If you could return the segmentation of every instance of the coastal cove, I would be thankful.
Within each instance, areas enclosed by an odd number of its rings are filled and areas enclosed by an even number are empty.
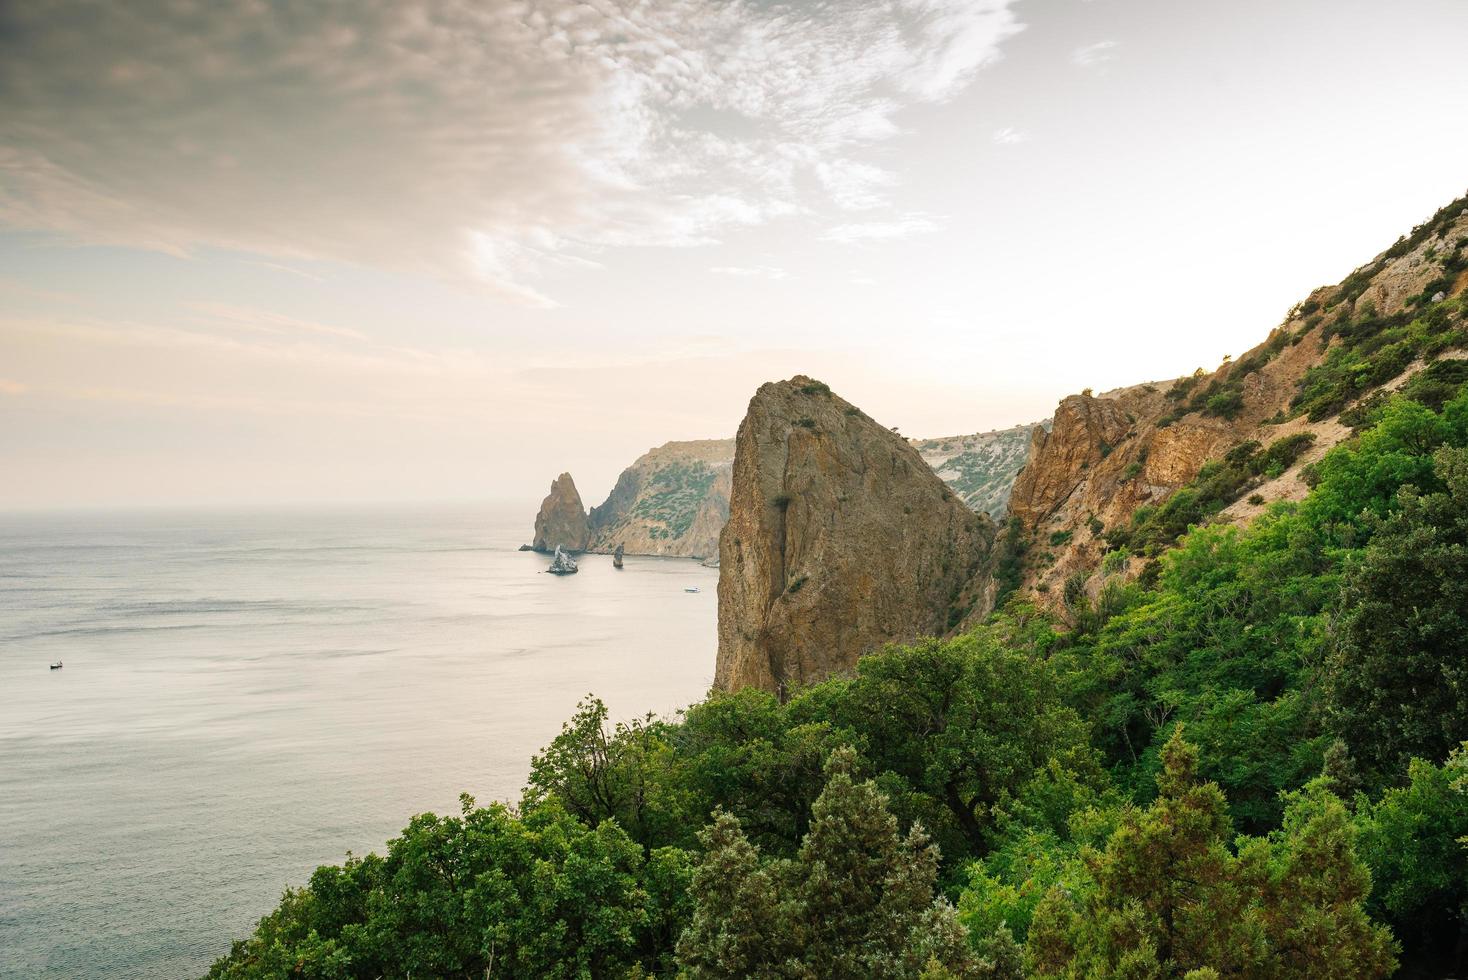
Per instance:
[[[545,556],[515,551],[525,537],[524,505],[503,508],[0,516],[0,841],[0,977],[196,977],[317,865],[382,848],[413,812],[456,812],[461,791],[481,800],[517,800],[533,754],[553,738],[582,696],[594,691],[618,718],[673,712],[707,692],[714,666],[716,572],[690,560],[630,557],[618,572],[608,556],[583,556],[578,576],[544,575]]]

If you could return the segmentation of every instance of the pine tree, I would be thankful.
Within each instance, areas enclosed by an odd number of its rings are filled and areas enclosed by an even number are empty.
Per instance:
[[[918,824],[904,837],[875,783],[852,778],[856,754],[845,747],[832,753],[826,786],[812,809],[811,828],[794,859],[762,861],[733,816],[721,813],[702,837],[707,854],[693,881],[694,916],[678,947],[680,963],[690,976],[702,978],[786,976],[820,978],[853,977],[984,976],[951,905],[934,897],[939,855]]]
[[[1084,855],[1092,886],[1076,896],[1054,887],[1038,907],[1030,927],[1026,957],[1031,973],[1037,977],[1094,978],[1200,978],[1223,975],[1289,978],[1383,978],[1395,968],[1390,932],[1368,920],[1363,907],[1371,879],[1357,860],[1346,810],[1321,781],[1289,797],[1284,828],[1267,838],[1243,840],[1239,857],[1228,849],[1227,801],[1216,785],[1197,781],[1197,749],[1183,740],[1180,725],[1163,748],[1157,800],[1148,808],[1126,810],[1102,853],[1090,849]]]

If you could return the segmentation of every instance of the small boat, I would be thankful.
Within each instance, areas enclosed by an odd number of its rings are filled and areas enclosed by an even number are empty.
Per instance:
[[[58,662],[50,665],[50,670],[57,670],[63,668],[63,663],[59,661]]]
[[[700,588],[695,586],[693,587],[685,587],[685,593],[700,593]]]

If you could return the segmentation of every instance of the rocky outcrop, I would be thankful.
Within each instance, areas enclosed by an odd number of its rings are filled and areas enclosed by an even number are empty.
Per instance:
[[[916,448],[810,378],[801,376],[761,386],[751,401],[737,435],[729,519],[720,537],[719,640],[715,687],[726,692],[752,686],[782,694],[852,668],[861,655],[884,644],[947,631],[969,616],[987,612],[993,600],[989,563],[994,536],[993,522],[965,506],[925,463]]]
[[[1132,423],[1128,413],[1115,402],[1082,394],[1066,398],[1058,405],[1049,433],[1037,428],[1032,437],[1029,459],[1044,461],[1042,465],[1026,466],[1016,481],[1010,499],[1010,513],[1031,526],[1038,515],[1047,514],[1073,493],[1092,467],[1101,462],[1128,433]]]
[[[719,534],[728,516],[730,484],[734,457],[734,439],[669,442],[644,454],[621,474],[604,504],[592,508],[589,517],[590,535],[588,550],[605,553],[620,545],[632,554],[705,558],[717,554]]]
[[[620,542],[613,553],[613,567],[619,569],[624,567],[624,547]]]
[[[565,575],[574,574],[579,571],[578,565],[574,559],[563,551],[561,547],[557,544],[553,559],[547,571],[555,575]]]
[[[585,551],[589,538],[588,519],[574,481],[569,473],[562,473],[552,484],[549,493],[542,503],[535,519],[532,547],[537,551],[548,552],[563,547],[572,551]]]
[[[925,461],[970,509],[987,513],[997,521],[1003,519],[1017,474],[1024,465],[1036,434],[1043,434],[1045,422],[980,433],[931,439],[911,440]]]

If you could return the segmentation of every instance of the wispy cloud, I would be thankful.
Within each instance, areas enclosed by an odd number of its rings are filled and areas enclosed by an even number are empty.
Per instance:
[[[888,241],[908,238],[918,235],[937,231],[941,226],[935,219],[924,215],[909,215],[893,220],[842,224],[829,229],[820,237],[825,241],[846,244],[875,241]]]
[[[623,245],[691,246],[715,242],[727,230],[823,210],[879,210],[896,178],[868,153],[900,130],[895,119],[906,107],[953,98],[1020,28],[1011,0],[868,0],[804,7],[707,0],[628,4],[544,0],[476,5],[454,0],[368,0],[352,5],[317,4],[280,17],[260,0],[208,7],[198,16],[160,0],[152,10],[60,0],[16,8],[0,38],[0,225],[62,232],[81,240],[146,247],[184,255],[202,244],[243,250],[279,260],[328,259],[476,280],[511,302],[543,307],[555,303],[538,280],[553,263]]]
[[[992,141],[999,145],[1012,145],[1029,141],[1030,137],[1027,133],[1018,130],[1012,127],[1004,127],[993,132]]]
[[[1103,40],[1076,48],[1072,53],[1071,59],[1074,64],[1083,68],[1088,68],[1101,65],[1114,59],[1118,42],[1111,40]]]
[[[782,268],[767,266],[712,266],[709,271],[717,274],[745,278],[755,277],[779,280],[788,278],[788,272]]]

